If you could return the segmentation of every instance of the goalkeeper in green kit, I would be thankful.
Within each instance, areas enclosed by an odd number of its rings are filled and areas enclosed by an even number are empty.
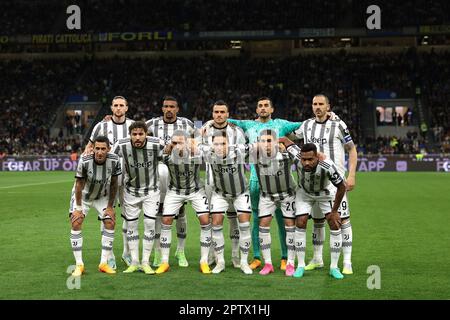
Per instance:
[[[269,129],[276,130],[279,138],[290,134],[300,127],[301,122],[291,122],[281,119],[271,119],[274,109],[271,98],[263,97],[258,99],[256,111],[259,117],[255,120],[238,120],[228,119],[229,122],[238,126],[247,134],[250,143],[256,143],[259,135],[262,130]],[[259,240],[259,226],[258,209],[260,193],[259,184],[254,165],[251,165],[250,190],[252,209],[252,240],[254,260],[250,263],[250,268],[255,269],[261,266],[261,258]],[[287,251],[285,226],[281,210],[277,207],[275,214],[279,232],[279,237],[281,248],[281,262],[280,269],[285,271],[287,260]]]

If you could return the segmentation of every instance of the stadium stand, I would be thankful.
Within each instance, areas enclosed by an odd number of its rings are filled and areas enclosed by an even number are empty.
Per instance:
[[[103,32],[157,30],[190,31],[213,31],[254,30],[339,27],[363,27],[366,23],[366,8],[374,3],[369,0],[358,1],[354,0],[342,1],[318,0],[300,1],[278,0],[271,1],[267,0],[256,1],[248,0],[194,0],[149,1],[135,0],[112,1],[107,3],[97,0],[59,1],[50,0],[36,1],[17,1],[5,0],[0,3],[0,17],[2,21],[2,34],[51,33],[65,31],[66,9],[68,5],[75,4],[79,5],[83,13],[83,32]],[[383,9],[383,23],[385,27],[392,27],[442,24],[450,21],[450,6],[447,0],[413,0],[397,2],[382,0],[375,3]]]
[[[48,129],[54,118],[54,112],[67,95],[82,94],[97,102],[107,96],[106,105],[114,94],[126,95],[130,102],[129,114],[135,119],[148,119],[160,114],[161,97],[168,93],[178,96],[181,104],[180,114],[196,120],[206,121],[210,116],[209,107],[216,99],[223,99],[230,103],[232,116],[239,119],[254,118],[255,99],[260,96],[267,95],[273,98],[277,117],[299,120],[311,117],[311,100],[314,93],[323,92],[329,95],[334,111],[345,120],[352,131],[355,140],[371,153],[389,152],[390,138],[378,139],[375,148],[369,137],[361,137],[360,119],[362,99],[370,95],[375,90],[386,89],[397,92],[398,96],[405,98],[414,96],[417,74],[421,74],[424,102],[430,107],[433,132],[437,140],[445,141],[449,126],[449,108],[450,86],[445,80],[449,77],[449,54],[432,53],[419,55],[413,51],[400,54],[359,55],[342,53],[282,58],[252,59],[241,57],[220,58],[212,56],[188,58],[128,59],[101,59],[89,62],[76,60],[72,61],[1,62],[0,67],[5,79],[0,90],[0,97],[5,111],[1,115],[3,144],[9,154],[25,152],[32,153],[67,151],[65,138],[71,143],[74,136],[69,134],[72,119],[66,118],[67,130],[56,141],[50,138]],[[424,139],[420,136],[398,141],[398,148],[392,148],[394,153],[414,152],[420,149]],[[82,81],[75,82],[78,74],[83,74]],[[413,63],[416,59],[421,63]]]

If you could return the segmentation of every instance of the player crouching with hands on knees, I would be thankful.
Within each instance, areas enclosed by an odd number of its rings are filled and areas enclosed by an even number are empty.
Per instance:
[[[289,153],[293,159],[297,167],[299,189],[297,190],[295,207],[296,207],[295,248],[298,259],[298,266],[293,276],[299,278],[303,277],[305,266],[306,230],[308,218],[312,211],[313,206],[317,203],[320,209],[325,216],[330,228],[330,251],[331,255],[330,274],[334,279],[342,279],[344,277],[337,266],[339,259],[342,244],[341,229],[341,220],[338,212],[339,206],[346,192],[346,185],[344,179],[339,173],[334,163],[330,160],[319,160],[319,156],[315,145],[311,143],[304,144],[301,151],[291,140],[284,138],[279,141],[284,143]],[[337,189],[331,188],[332,183]]]
[[[169,255],[171,243],[171,229],[174,218],[179,212],[181,208],[186,201],[190,201],[194,210],[195,210],[201,226],[200,239],[201,252],[200,265],[200,271],[205,274],[211,273],[208,263],[208,255],[211,244],[211,226],[209,218],[209,203],[202,183],[200,177],[200,167],[202,160],[202,153],[196,146],[195,142],[186,131],[176,130],[173,135],[170,143],[165,146],[163,157],[163,162],[168,166],[170,179],[167,193],[165,199],[163,210],[160,244],[161,248],[161,264],[156,271],[157,275],[169,271]]]
[[[259,232],[260,246],[264,260],[264,267],[259,273],[264,276],[274,272],[271,256],[271,245],[270,224],[277,208],[281,209],[285,223],[287,252],[287,263],[285,272],[286,276],[293,276],[295,269],[294,265],[295,261],[294,232],[295,230],[295,205],[296,185],[292,176],[291,169],[293,162],[284,148],[280,149],[278,142],[276,130],[266,129],[260,132],[257,144],[257,157],[255,166],[261,193],[258,210],[259,214]]]
[[[93,147],[93,154],[82,156],[78,164],[76,175],[76,181],[72,191],[72,195],[70,205],[70,217],[72,226],[70,239],[73,252],[76,262],[76,267],[72,275],[75,276],[81,276],[85,270],[82,258],[82,251],[83,239],[81,230],[84,219],[88,212],[90,207],[94,207],[98,213],[98,219],[104,224],[104,228],[102,232],[102,246],[101,259],[99,267],[99,271],[110,274],[117,273],[107,263],[108,257],[113,248],[115,221],[115,213],[113,208],[118,188],[118,177],[121,173],[121,167],[119,158],[116,154],[110,153],[110,146],[109,139],[104,136],[99,136],[94,140]]]

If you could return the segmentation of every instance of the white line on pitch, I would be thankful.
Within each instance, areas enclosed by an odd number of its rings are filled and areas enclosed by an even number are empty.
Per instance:
[[[0,187],[0,189],[7,189],[24,187],[41,185],[54,184],[59,183],[63,183],[72,181],[74,180],[60,180],[58,181],[46,182],[36,183],[24,184],[8,186]]]

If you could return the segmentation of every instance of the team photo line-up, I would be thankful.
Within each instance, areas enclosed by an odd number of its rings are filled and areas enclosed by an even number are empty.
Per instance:
[[[176,220],[177,248],[175,254],[179,267],[189,267],[184,250],[187,230],[186,203],[190,203],[200,223],[200,272],[218,274],[225,270],[223,222],[226,214],[229,224],[229,237],[231,241],[231,265],[248,275],[260,268],[259,274],[266,275],[274,272],[271,256],[271,240],[270,225],[273,216],[277,222],[281,251],[280,269],[288,276],[302,278],[305,271],[323,268],[323,247],[325,240],[325,221],[329,225],[331,262],[328,274],[336,280],[353,273],[351,260],[352,248],[352,231],[347,193],[354,188],[357,159],[356,149],[346,124],[331,111],[328,97],[319,93],[312,100],[313,118],[298,123],[272,118],[274,107],[269,97],[258,98],[255,120],[229,120],[229,106],[220,99],[211,106],[212,118],[200,128],[195,128],[192,121],[178,116],[179,108],[177,99],[171,96],[163,97],[162,116],[146,121],[135,121],[127,118],[128,104],[124,96],[114,96],[111,106],[112,113],[96,124],[78,164],[69,209],[71,228],[70,240],[76,264],[73,276],[81,276],[85,270],[82,254],[83,241],[82,230],[83,221],[91,207],[96,209],[101,225],[101,258],[98,270],[108,274],[116,273],[116,259],[113,252],[116,199],[121,207],[123,244],[122,260],[127,267],[124,273],[143,272],[147,274],[162,274],[170,270],[169,255],[172,239],[172,223]],[[309,217],[313,219],[312,243],[314,255],[309,263],[305,265],[306,229]],[[143,212],[144,234],[142,240],[142,254],[140,258],[138,222]],[[244,170],[249,164],[251,173],[248,182]],[[343,257],[342,273],[338,266],[341,250]],[[348,153],[348,174],[346,178],[345,153]],[[206,178],[200,178],[201,167],[206,169]],[[248,256],[251,247],[254,259],[249,263]],[[152,265],[149,257],[154,250]],[[293,171],[298,178],[295,183]],[[302,147],[294,143],[297,139]]]

